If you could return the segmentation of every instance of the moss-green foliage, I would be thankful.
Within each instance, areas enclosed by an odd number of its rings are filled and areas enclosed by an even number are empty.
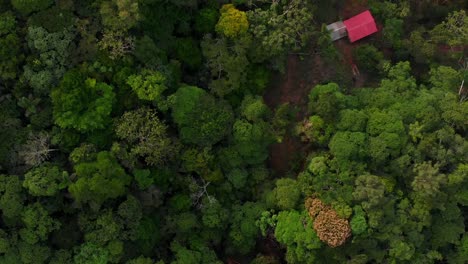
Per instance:
[[[328,121],[335,119],[343,103],[343,95],[340,91],[340,87],[335,83],[330,83],[323,85],[318,85],[313,88],[309,94],[309,110],[313,113],[317,114],[321,117]]]
[[[329,125],[325,124],[325,121],[319,116],[315,115],[308,118],[310,119],[304,121],[303,123],[298,125],[295,132],[301,136],[302,141],[306,142],[310,142],[319,145],[325,145],[329,142],[331,132],[333,128]]]
[[[69,191],[78,202],[93,202],[99,205],[106,200],[119,197],[126,193],[126,188],[131,181],[131,177],[127,175],[123,168],[118,163],[115,157],[110,152],[99,152],[95,161],[80,163],[76,165],[74,169],[77,176],[76,182],[71,183],[69,187]]]
[[[259,96],[255,97],[250,96],[246,96],[242,102],[240,107],[241,111],[241,115],[247,119],[248,120],[254,122],[261,120],[268,117],[270,114],[270,110],[266,105],[263,100],[264,99]]]
[[[138,169],[132,172],[136,181],[137,182],[140,189],[145,189],[151,185],[153,183],[154,179],[152,179],[151,175],[151,171],[147,169],[142,170]]]
[[[102,22],[104,26],[112,31],[123,31],[127,30],[131,28],[136,24],[140,17],[139,12],[139,7],[138,2],[131,1],[127,0],[111,0],[107,1],[101,1],[100,6],[99,12],[101,16]]]
[[[391,18],[386,20],[385,19],[385,24],[383,34],[385,39],[387,43],[385,44],[387,45],[394,48],[395,49],[400,49],[402,46],[402,39],[404,32],[404,21],[401,19],[395,18]]]
[[[353,210],[354,214],[350,222],[351,227],[353,235],[360,235],[366,232],[368,227],[366,222],[365,213],[360,206],[356,206]]]
[[[188,86],[183,86],[172,96],[171,101],[172,116],[179,129],[182,141],[203,146],[209,146],[218,142],[229,132],[233,117],[231,107],[222,101],[217,101],[210,95],[198,87]]]
[[[20,241],[17,246],[18,248],[20,259],[21,262],[30,264],[35,263],[46,263],[46,260],[50,257],[51,253],[51,249],[49,247],[41,245],[42,244],[31,244],[26,242]],[[18,261],[20,261],[16,258],[12,258],[14,263]]]
[[[367,142],[367,137],[365,133],[357,132],[337,132],[331,139],[329,144],[330,152],[336,157],[340,159],[344,159],[357,160],[362,159],[366,157],[367,149],[366,150]]]
[[[235,169],[231,171],[227,176],[234,188],[239,189],[243,188],[246,184],[248,175],[247,171],[238,169]]]
[[[105,83],[92,79],[87,78],[80,72],[75,70],[67,73],[58,87],[53,90],[51,94],[53,106],[54,121],[62,128],[72,128],[82,132],[91,131],[103,128],[110,123],[110,115],[115,98],[113,88]]]
[[[14,15],[10,12],[5,12],[0,15],[0,35],[4,35],[15,31],[16,21]]]
[[[248,202],[241,205],[233,205],[232,212],[230,220],[231,224],[229,235],[230,239],[230,243],[232,246],[234,251],[238,252],[243,253],[249,252],[255,245],[255,239],[258,235],[259,231],[255,223],[256,219],[259,218],[264,208],[263,205],[250,202]]]
[[[219,264],[222,263],[218,260],[214,251],[204,246],[196,246],[190,249],[184,247],[177,243],[171,244],[171,249],[175,256],[175,260],[171,263],[176,264],[195,264],[208,263]]]
[[[277,207],[281,210],[289,210],[295,208],[300,198],[301,194],[297,181],[292,179],[287,178],[283,178],[276,181],[276,188],[272,191],[276,199],[276,203]]]
[[[337,127],[340,130],[344,130],[356,132],[364,132],[367,126],[367,122],[368,118],[367,114],[363,111],[362,110],[350,109],[345,109],[339,113],[340,117],[338,122]]]
[[[468,33],[464,30],[468,25],[468,17],[465,10],[460,10],[449,14],[445,21],[444,21],[438,25],[431,31],[432,39],[437,42],[441,43],[445,43],[451,46],[462,45],[468,41]]]
[[[35,244],[39,241],[47,240],[49,233],[59,228],[60,227],[60,223],[52,218],[47,211],[42,205],[38,203],[33,204],[28,206],[24,209],[22,216],[22,221],[25,227],[18,231],[20,235],[23,240],[30,244]]]
[[[262,162],[267,158],[268,154],[268,146],[273,142],[273,138],[272,134],[271,127],[268,123],[264,121],[260,121],[256,123],[251,123],[247,121],[243,120],[236,120],[233,126],[233,143],[234,147],[238,152],[243,159],[245,163],[250,164],[258,164]]]
[[[132,75],[127,78],[127,83],[141,100],[155,101],[156,100],[162,100],[162,95],[164,91],[168,89],[167,85],[168,81],[166,76],[165,76],[160,72],[156,71],[144,70],[141,74],[137,75]]]
[[[31,170],[25,174],[25,178],[22,186],[29,190],[30,194],[34,196],[54,196],[59,190],[63,189],[67,186],[68,180],[68,173],[64,171],[60,171],[60,168],[56,166],[44,165],[45,166],[38,167]]]
[[[154,263],[152,259],[150,258],[146,258],[142,256],[139,257],[128,261],[127,260],[126,264],[152,264]]]
[[[249,22],[248,22],[246,13],[237,9],[233,4],[224,4],[220,10],[221,15],[216,26],[216,32],[230,38],[234,38],[244,34],[247,32],[249,26]]]

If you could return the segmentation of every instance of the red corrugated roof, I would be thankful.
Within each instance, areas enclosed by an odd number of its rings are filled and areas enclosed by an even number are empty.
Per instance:
[[[372,17],[371,13],[367,10],[343,22],[347,28],[348,36],[351,42],[354,42],[367,36],[377,32],[377,27],[373,17]]]

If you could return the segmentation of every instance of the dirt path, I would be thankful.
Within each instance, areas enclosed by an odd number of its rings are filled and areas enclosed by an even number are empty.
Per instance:
[[[287,62],[286,73],[282,75],[278,75],[273,77],[268,91],[264,96],[265,101],[270,108],[274,109],[282,103],[289,103],[298,110],[296,115],[295,120],[290,120],[294,123],[301,121],[307,116],[307,112],[308,94],[313,87],[330,76],[332,70],[327,68],[318,54],[311,48],[306,55],[289,55]],[[270,156],[269,158],[270,166],[276,174],[275,177],[281,177],[285,175],[291,167],[292,163],[305,158],[307,151],[307,144],[302,143],[298,138],[291,135],[286,135],[282,142],[274,144],[270,147]]]
[[[293,123],[303,120],[307,115],[307,110],[308,94],[313,87],[318,84],[333,79],[332,76],[336,74],[336,70],[332,65],[328,65],[311,47],[306,53],[308,55],[289,55],[287,61],[286,72],[282,75],[277,75],[272,78],[271,85],[264,97],[265,101],[270,108],[274,109],[283,103],[290,103],[290,105],[297,108],[298,112]],[[299,167],[293,162],[303,162],[306,157],[308,151],[307,144],[302,143],[298,138],[288,134],[281,143],[273,144],[270,148],[269,164],[276,174],[275,177],[282,177],[289,172],[291,167]],[[350,43],[346,38],[335,42],[335,44],[341,55],[340,63],[344,66],[344,70],[347,74],[351,74],[354,62],[352,56],[352,50],[361,44],[366,42]],[[346,19],[368,9],[367,0],[347,0],[339,13],[341,17]],[[362,72],[361,75],[356,77],[352,86],[357,87],[363,86],[367,78]]]

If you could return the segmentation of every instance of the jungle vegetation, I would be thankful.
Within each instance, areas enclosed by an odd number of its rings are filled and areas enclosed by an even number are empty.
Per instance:
[[[138,264],[191,264],[250,263],[254,264],[305,263],[468,263],[468,100],[468,22],[466,1],[404,0],[231,0],[0,0],[0,264],[96,264],[115,263]],[[336,69],[332,78],[304,84],[308,95],[303,106],[285,102],[273,105],[264,100],[277,79],[288,71],[288,57],[311,60],[314,52],[327,67]],[[330,40],[323,25],[343,19],[341,10],[353,8],[354,4],[368,6],[380,27],[378,33],[350,46],[354,62],[366,80],[357,86],[350,67],[344,62],[342,50]],[[271,155],[273,144],[284,144],[286,138],[296,138],[304,147],[285,172],[274,171]],[[301,110],[306,118],[296,118]]]

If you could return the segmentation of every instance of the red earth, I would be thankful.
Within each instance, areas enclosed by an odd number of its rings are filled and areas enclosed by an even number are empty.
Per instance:
[[[312,47],[306,55],[300,55],[290,54],[288,57],[286,71],[284,74],[274,76],[271,81],[271,85],[264,97],[266,104],[273,109],[284,103],[288,103],[293,107],[297,107],[297,112],[295,120],[290,120],[294,123],[301,121],[307,116],[307,107],[308,95],[311,89],[322,81],[329,79],[334,70],[325,64],[319,54],[315,53]],[[283,177],[289,170],[291,163],[298,157],[306,158],[307,145],[301,142],[298,137],[293,137],[288,133],[280,143],[273,144],[270,148],[270,153],[269,162],[277,177]]]

